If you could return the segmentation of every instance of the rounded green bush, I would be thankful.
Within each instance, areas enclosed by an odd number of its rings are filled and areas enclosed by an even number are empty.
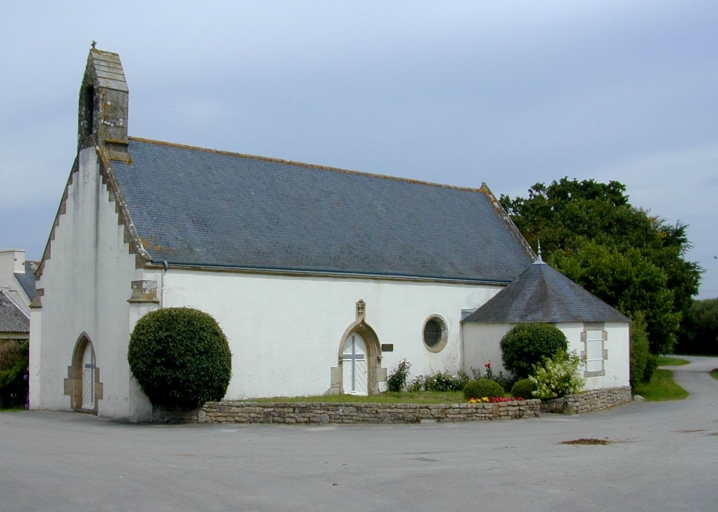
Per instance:
[[[567,350],[568,344],[565,335],[555,325],[540,323],[519,324],[506,333],[500,343],[504,367],[515,376],[519,378],[525,378],[530,375],[533,365],[537,364],[545,357],[550,358],[558,352]]]
[[[533,392],[536,388],[536,384],[527,378],[518,381],[514,384],[511,390],[511,395],[516,398],[521,397],[525,399],[529,399],[533,398]]]
[[[502,397],[504,393],[502,386],[493,380],[483,379],[478,379],[469,381],[464,388],[464,395],[467,400],[474,399],[480,399],[484,397],[488,398],[495,397]]]
[[[199,407],[207,401],[217,401],[223,398],[231,377],[231,354],[226,337],[212,316],[199,310],[188,308],[166,308],[150,312],[139,320],[130,337],[128,359],[131,370],[143,391],[154,405],[189,410]]]

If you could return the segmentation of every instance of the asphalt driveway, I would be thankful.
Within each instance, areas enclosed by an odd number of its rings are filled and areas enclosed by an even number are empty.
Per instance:
[[[237,511],[445,511],[450,510],[531,511],[718,510],[718,382],[706,373],[718,365],[718,358],[689,358],[693,364],[674,368],[676,381],[692,393],[684,402],[634,403],[607,411],[572,417],[545,415],[539,419],[453,424],[340,426],[171,426],[122,424],[87,415],[33,412],[0,413],[0,511],[176,511],[180,510]],[[583,446],[561,444],[581,437],[611,440],[609,445]]]

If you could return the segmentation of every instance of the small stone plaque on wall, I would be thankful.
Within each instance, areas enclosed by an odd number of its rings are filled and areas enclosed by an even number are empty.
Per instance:
[[[382,352],[393,352],[394,349],[394,345],[392,344],[382,344],[381,347]]]

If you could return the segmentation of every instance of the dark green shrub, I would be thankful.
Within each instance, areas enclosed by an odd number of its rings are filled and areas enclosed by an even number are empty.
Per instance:
[[[226,337],[217,323],[209,314],[191,308],[166,308],[149,313],[140,319],[131,335],[128,352],[128,360],[133,374],[153,405],[191,410],[208,401],[221,400],[225,393],[231,377],[231,354]]]
[[[455,391],[462,391],[468,379],[460,375],[455,376],[448,372],[443,372],[439,371],[426,377],[425,382],[425,387],[426,391],[444,392]]]
[[[630,384],[632,388],[645,381],[646,370],[650,356],[649,342],[646,330],[646,322],[643,313],[638,312],[634,315],[632,323],[630,327]],[[649,380],[653,372],[650,370]]]
[[[413,392],[428,391],[439,392],[462,391],[467,382],[471,379],[466,372],[459,371],[457,375],[453,375],[448,372],[443,372],[439,371],[427,376],[420,375],[416,377],[406,386],[408,391]]]
[[[463,391],[466,385],[471,379],[471,378],[464,370],[460,370],[454,378],[454,391]]]
[[[28,387],[28,378],[29,345],[28,341],[8,340],[0,343],[0,408],[6,408],[26,406]]]
[[[418,375],[413,379],[410,382],[407,386],[407,391],[412,392],[418,392],[425,391],[426,385],[426,379],[428,378],[422,375]]]
[[[527,378],[516,381],[511,390],[511,395],[516,398],[521,397],[527,399],[533,398],[533,391],[537,388],[534,382]]]
[[[485,378],[496,382],[503,387],[503,388],[507,393],[511,391],[513,385],[519,379],[515,376],[511,374],[505,374],[500,370],[498,375],[495,375],[491,366],[491,362],[484,365],[485,369],[485,373],[478,369],[472,367],[470,370],[471,374],[471,378],[475,379]]]
[[[401,391],[404,387],[406,385],[411,365],[406,359],[399,362],[395,371],[391,374],[389,376],[387,380],[387,386],[389,391],[397,392]]]
[[[658,356],[653,354],[649,354],[647,360],[645,369],[643,375],[643,382],[649,382],[657,369],[658,365]]]
[[[467,400],[476,399],[498,397],[502,397],[504,393],[503,388],[497,382],[487,379],[483,379],[472,380],[468,382],[464,388],[464,395]]]
[[[496,382],[504,388],[505,392],[510,392],[514,383],[519,379],[515,376],[510,374],[506,376],[501,370],[498,375],[494,375],[491,363],[490,362],[484,365],[485,369],[485,378],[492,380]],[[480,371],[476,371],[472,368],[472,372],[475,376],[475,378],[481,378]]]
[[[500,343],[504,367],[516,377],[525,378],[531,374],[532,367],[544,358],[550,358],[558,352],[567,350],[568,344],[565,336],[555,325],[539,323],[519,324],[505,334]]]
[[[512,374],[503,375],[505,374],[503,372],[499,372],[499,375],[494,377],[493,380],[500,384],[504,388],[505,392],[510,393],[511,389],[512,389],[514,384],[520,379]]]

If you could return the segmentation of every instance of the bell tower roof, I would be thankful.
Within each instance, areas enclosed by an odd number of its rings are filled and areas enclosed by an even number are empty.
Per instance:
[[[95,87],[101,87],[118,91],[129,92],[119,55],[115,53],[100,50],[92,48],[89,54],[83,85],[89,81],[94,83]]]
[[[96,145],[104,146],[113,154],[126,153],[128,141],[128,103],[129,91],[120,59],[118,54],[97,49],[93,46],[90,50],[80,91],[78,117],[78,150]]]

